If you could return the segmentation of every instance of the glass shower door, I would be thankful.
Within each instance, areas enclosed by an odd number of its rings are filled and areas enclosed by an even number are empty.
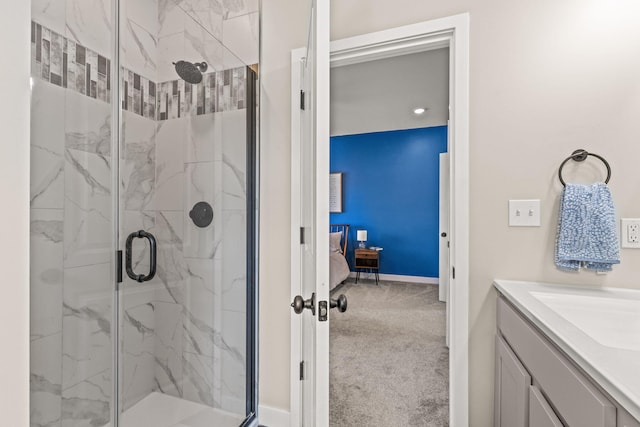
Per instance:
[[[116,191],[112,178],[117,168],[114,155],[112,101],[115,96],[111,68],[112,24],[111,1],[79,2],[46,2],[33,0],[32,5],[31,40],[32,88],[31,137],[31,425],[84,426],[100,426],[111,422],[113,387],[112,353],[115,266],[114,215],[113,202]]]
[[[248,408],[248,371],[254,362],[253,333],[246,334],[252,318],[249,275],[255,270],[250,262],[256,247],[249,241],[255,230],[251,206],[255,194],[251,147],[254,143],[247,130],[256,128],[248,115],[254,106],[248,84],[253,72],[222,43],[219,25],[211,17],[216,11],[185,7],[187,2],[159,2],[156,22],[131,5],[121,10],[121,63],[120,96],[122,131],[120,150],[120,207],[119,246],[123,251],[123,279],[119,286],[119,401],[120,427],[204,425],[239,426],[254,409]]]
[[[257,7],[235,3],[223,11],[198,7],[197,2],[141,0],[49,1],[32,0],[31,235],[31,426],[143,426],[253,425],[255,421],[255,260],[256,256],[255,73],[246,65],[257,63]],[[222,42],[237,43],[232,36],[246,23],[255,38],[255,51],[244,49],[240,59]],[[113,34],[113,28],[120,28],[118,39]]]

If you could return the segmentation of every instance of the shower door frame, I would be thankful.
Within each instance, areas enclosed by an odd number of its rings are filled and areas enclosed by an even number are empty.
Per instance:
[[[122,274],[121,255],[119,246],[120,228],[120,194],[119,190],[120,170],[120,143],[122,139],[122,111],[120,87],[121,78],[120,35],[120,0],[111,0],[112,14],[111,76],[112,80],[111,107],[111,152],[112,166],[111,179],[112,197],[111,203],[112,233],[111,268],[115,270],[112,297],[111,331],[112,357],[111,377],[112,381],[111,398],[111,427],[120,427],[120,304],[120,285],[122,281]]]
[[[246,279],[246,337],[245,358],[246,362],[245,393],[245,417],[239,427],[258,427],[258,409],[259,405],[258,390],[258,296],[259,226],[259,144],[257,128],[258,124],[258,73],[252,68],[246,65],[246,142],[247,146],[246,157],[247,174],[246,179]],[[121,363],[120,338],[120,287],[122,283],[123,255],[120,245],[120,146],[123,137],[122,126],[123,122],[121,80],[121,52],[120,21],[121,13],[120,0],[112,0],[112,23],[111,70],[112,82],[111,123],[112,189],[112,239],[111,262],[114,280],[112,298],[112,356],[111,427],[120,427],[121,410],[120,405]]]
[[[259,326],[258,299],[259,237],[259,141],[257,129],[258,125],[258,98],[259,84],[258,75],[251,67],[247,66],[246,106],[247,170],[247,212],[246,221],[249,226],[247,230],[247,252],[246,257],[247,263],[246,286],[246,379],[246,418],[240,427],[257,427],[259,398],[258,393],[258,338]]]

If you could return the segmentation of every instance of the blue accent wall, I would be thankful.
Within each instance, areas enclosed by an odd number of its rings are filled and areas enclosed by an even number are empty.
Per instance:
[[[353,250],[357,246],[356,229],[367,229],[368,235],[367,246],[379,246],[384,248],[380,255],[380,273],[430,277],[438,277],[439,239],[439,153],[447,152],[447,126],[331,137],[330,172],[343,172],[343,212],[330,214],[330,223],[335,224],[351,224],[347,257],[352,270],[354,265]]]

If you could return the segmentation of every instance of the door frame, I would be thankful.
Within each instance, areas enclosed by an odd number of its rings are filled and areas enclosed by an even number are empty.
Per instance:
[[[300,239],[301,217],[300,211],[301,189],[300,177],[301,169],[300,159],[301,153],[301,141],[300,134],[301,130],[300,95],[302,88],[301,63],[306,53],[306,47],[291,51],[291,117],[291,243],[291,273],[290,277],[291,291],[290,300],[301,294],[301,260],[302,260]],[[290,317],[290,329],[291,333],[290,346],[290,426],[295,427],[299,425],[301,420],[302,388],[300,377],[300,370],[299,359],[302,352],[302,317],[291,312]]]
[[[470,245],[469,226],[469,34],[470,18],[468,13],[456,15],[334,41],[330,43],[330,67],[340,66],[448,47],[450,51],[449,89],[450,109],[450,143],[449,147],[451,171],[450,205],[451,261],[449,302],[451,311],[449,368],[449,416],[451,427],[469,426],[469,249]],[[295,159],[299,158],[300,148],[300,116],[299,105],[300,83],[299,62],[306,52],[304,48],[292,50],[291,59],[291,177],[291,299],[300,292],[299,276],[300,248],[299,235],[300,219],[299,215],[300,187],[298,180],[300,164]],[[301,338],[300,318],[291,312],[290,426],[297,427],[301,416],[300,409],[301,400],[298,359],[300,354]],[[317,143],[325,145],[328,152],[329,139]]]

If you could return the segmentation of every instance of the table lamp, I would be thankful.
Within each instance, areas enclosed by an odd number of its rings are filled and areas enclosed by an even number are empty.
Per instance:
[[[365,248],[365,243],[367,240],[367,230],[357,230],[357,239],[359,242],[359,248]]]

